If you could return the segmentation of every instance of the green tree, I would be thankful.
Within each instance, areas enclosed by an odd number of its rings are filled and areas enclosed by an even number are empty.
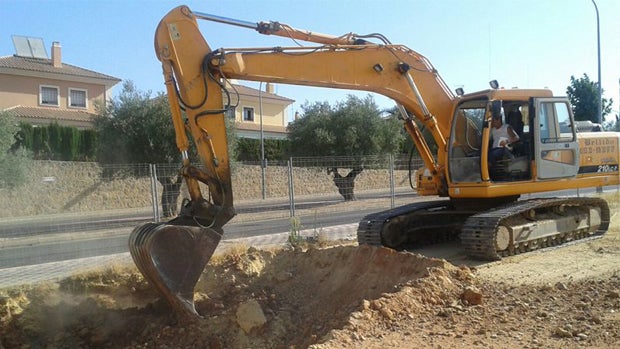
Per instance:
[[[79,148],[80,160],[89,161],[93,161],[96,159],[97,145],[97,135],[96,131],[91,129],[89,129],[80,131]]]
[[[239,150],[238,150],[240,139],[237,133],[236,124],[234,119],[226,117],[225,120],[225,124],[227,136],[229,158],[232,166],[234,166],[234,160],[236,160],[238,156]]]
[[[269,161],[286,161],[290,156],[290,141],[287,139],[264,139],[264,152],[265,158]],[[241,138],[238,139],[237,160],[242,161],[260,161],[261,157],[261,148],[260,139]]]
[[[402,127],[401,123],[395,118],[381,118],[381,112],[370,94],[363,99],[350,95],[343,101],[339,102],[333,107],[327,102],[306,103],[302,105],[303,117],[290,124],[288,128],[292,154],[296,156],[360,156],[390,154],[396,153],[401,149],[404,138],[400,131]],[[353,190],[355,177],[363,171],[363,163],[353,169],[345,176],[341,175],[336,167],[327,169],[328,174],[333,174],[334,183],[345,200],[354,200]]]
[[[47,126],[40,126],[34,127],[30,124],[21,122],[17,137],[18,141],[14,146],[22,147],[29,150],[33,155],[33,159],[49,159],[67,161],[85,160],[90,161],[94,160],[94,148],[96,139],[94,130],[80,130],[75,127],[69,126],[60,126],[56,121]]]
[[[50,159],[52,153],[51,149],[49,145],[48,136],[48,127],[37,127],[33,129],[33,147],[34,155],[36,159]]]
[[[115,99],[111,100],[104,106],[97,106],[98,114],[95,120],[95,129],[98,133],[97,154],[98,161],[105,164],[147,163],[158,164],[172,164],[180,162],[180,155],[175,142],[175,134],[172,124],[170,111],[167,98],[161,94],[152,99],[150,92],[139,91],[131,81],[125,81],[121,92]],[[164,166],[158,174],[158,179],[163,187],[161,202],[163,211],[167,215],[172,215],[176,210],[176,202],[180,193],[181,175],[172,172],[173,166]],[[174,207],[170,207],[174,201]]]
[[[333,107],[327,102],[306,103],[302,105],[303,117],[289,124],[288,129],[293,156],[358,156],[396,153],[402,145],[404,138],[400,131],[402,127],[400,122],[392,118],[385,119],[381,117],[381,112],[370,94],[364,100],[350,94],[345,101],[338,102]]]
[[[19,146],[28,149],[33,150],[33,143],[34,129],[32,125],[28,123],[20,122],[19,125],[19,130],[17,136]]]
[[[408,134],[406,130],[402,127],[402,123],[399,121],[392,124],[399,126],[397,127],[401,128],[399,132],[403,135],[404,141],[401,142],[400,153],[408,153],[412,156],[419,153],[416,147],[412,138]],[[432,134],[423,124],[410,114],[409,117],[413,118],[416,124],[420,130],[425,141],[433,154],[437,154],[438,147],[434,139]],[[392,119],[397,120],[402,117],[400,110],[396,106],[385,110],[385,114],[387,114],[387,117]]]
[[[15,118],[7,112],[0,112],[0,188],[8,187],[10,188],[18,186],[24,183],[30,171],[31,163],[30,155],[25,148],[14,146],[17,141],[16,137],[19,131],[19,127]]]
[[[95,129],[98,135],[97,140],[97,159],[103,163],[180,163],[180,154],[176,144],[175,133],[171,119],[171,114],[168,99],[165,94],[161,93],[152,98],[151,93],[138,90],[132,81],[124,81],[121,93],[114,99],[110,101],[104,106],[98,106],[98,115],[95,120]],[[234,146],[236,142],[236,136],[233,123],[227,121],[227,129],[229,141],[229,151],[234,152]],[[190,154],[195,158],[195,151]]]
[[[170,112],[167,99],[161,95],[151,99],[150,92],[139,91],[131,81],[125,81],[121,92],[115,99],[111,100],[104,106],[98,106],[98,115],[95,120],[95,129],[99,136],[97,156],[98,160],[103,163],[171,163],[176,162],[180,159],[180,155],[176,147],[174,130],[172,126]]]
[[[172,123],[168,98],[161,93],[151,99],[151,93],[138,90],[131,81],[124,81],[122,90],[119,95],[104,106],[98,106],[98,115],[95,120],[95,128],[98,134],[97,143],[98,147],[97,158],[100,162],[108,164],[131,163],[176,164],[180,164],[181,156],[176,144],[175,132]],[[166,215],[173,215],[176,211],[176,204],[182,179],[175,166],[164,166],[158,173],[158,179],[164,188],[162,194],[162,209]],[[235,135],[230,131],[229,136],[229,144],[235,144]],[[195,160],[195,150],[193,146],[189,156]]]
[[[65,126],[61,128],[61,137],[62,135],[61,144],[61,159],[64,161],[73,161],[78,159],[79,151],[80,132],[77,128]]]
[[[590,80],[587,74],[584,73],[582,78],[576,78],[572,75],[570,79],[570,84],[567,88],[567,95],[572,106],[574,115],[577,121],[585,121],[589,120],[595,123],[599,123],[597,112],[598,112],[599,95],[598,94],[598,84]],[[602,121],[605,121],[605,116],[611,113],[611,106],[614,100],[602,98]]]
[[[62,160],[62,127],[56,122],[52,122],[48,127],[48,143],[50,150],[51,158],[54,160]]]

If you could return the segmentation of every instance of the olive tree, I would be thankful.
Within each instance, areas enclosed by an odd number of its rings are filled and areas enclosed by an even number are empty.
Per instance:
[[[29,152],[24,148],[16,146],[16,137],[20,128],[15,118],[10,113],[0,111],[0,188],[10,188],[18,186],[25,182],[29,172],[32,162]]]
[[[292,156],[357,156],[378,155],[395,153],[401,148],[404,137],[400,131],[402,127],[399,121],[394,118],[382,118],[382,113],[370,94],[363,99],[349,94],[346,99],[332,106],[327,102],[306,103],[302,106],[303,116],[291,123],[288,127]],[[328,174],[333,175],[334,183],[345,200],[354,200],[353,189],[355,179],[363,170],[363,163],[353,168],[347,175],[341,175],[336,167],[331,167],[327,169]]]
[[[97,157],[100,162],[106,164],[131,163],[145,163],[170,165],[161,167],[158,171],[158,181],[163,185],[163,190],[161,200],[164,216],[174,216],[177,211],[177,203],[183,178],[179,173],[181,156],[176,144],[175,132],[172,124],[171,113],[167,96],[161,93],[151,98],[151,93],[138,90],[131,81],[125,81],[121,92],[117,97],[98,107],[98,116],[95,121],[95,128],[98,133],[98,151]],[[236,140],[233,125],[229,123],[227,128],[231,158],[234,156]],[[193,145],[190,149],[190,159],[195,160],[197,156]]]

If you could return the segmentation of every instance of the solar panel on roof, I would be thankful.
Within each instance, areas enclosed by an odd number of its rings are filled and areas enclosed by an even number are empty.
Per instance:
[[[37,38],[21,36],[13,35],[12,38],[17,56],[35,58],[48,59],[47,52],[45,48],[44,43],[42,38]]]

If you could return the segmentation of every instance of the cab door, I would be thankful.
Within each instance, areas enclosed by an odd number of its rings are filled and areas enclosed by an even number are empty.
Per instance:
[[[548,179],[573,177],[577,175],[579,168],[579,149],[571,106],[566,98],[535,98],[533,101],[535,113],[533,122],[535,142],[534,140],[535,159],[537,172],[537,178],[544,180]]]

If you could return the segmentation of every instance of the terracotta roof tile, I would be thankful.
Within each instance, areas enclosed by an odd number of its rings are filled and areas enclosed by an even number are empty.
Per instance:
[[[4,57],[0,57],[0,68],[7,68],[38,72],[53,73],[65,75],[84,77],[108,80],[116,83],[122,80],[115,77],[79,67],[69,64],[63,62],[61,67],[53,67],[51,59],[46,59],[26,57],[16,56],[6,56]]]
[[[5,109],[5,111],[11,113],[13,116],[26,119],[36,119],[53,121],[54,120],[58,120],[77,121],[91,123],[93,122],[96,115],[85,111],[77,110],[53,108],[20,106],[16,106]]]
[[[234,88],[228,88],[228,90],[231,94],[235,94],[235,90],[241,95],[257,97],[259,96],[259,90],[249,87],[237,84],[233,84]],[[261,98],[271,99],[283,101],[290,102],[289,104],[295,102],[295,100],[270,93],[263,91],[261,95]]]

